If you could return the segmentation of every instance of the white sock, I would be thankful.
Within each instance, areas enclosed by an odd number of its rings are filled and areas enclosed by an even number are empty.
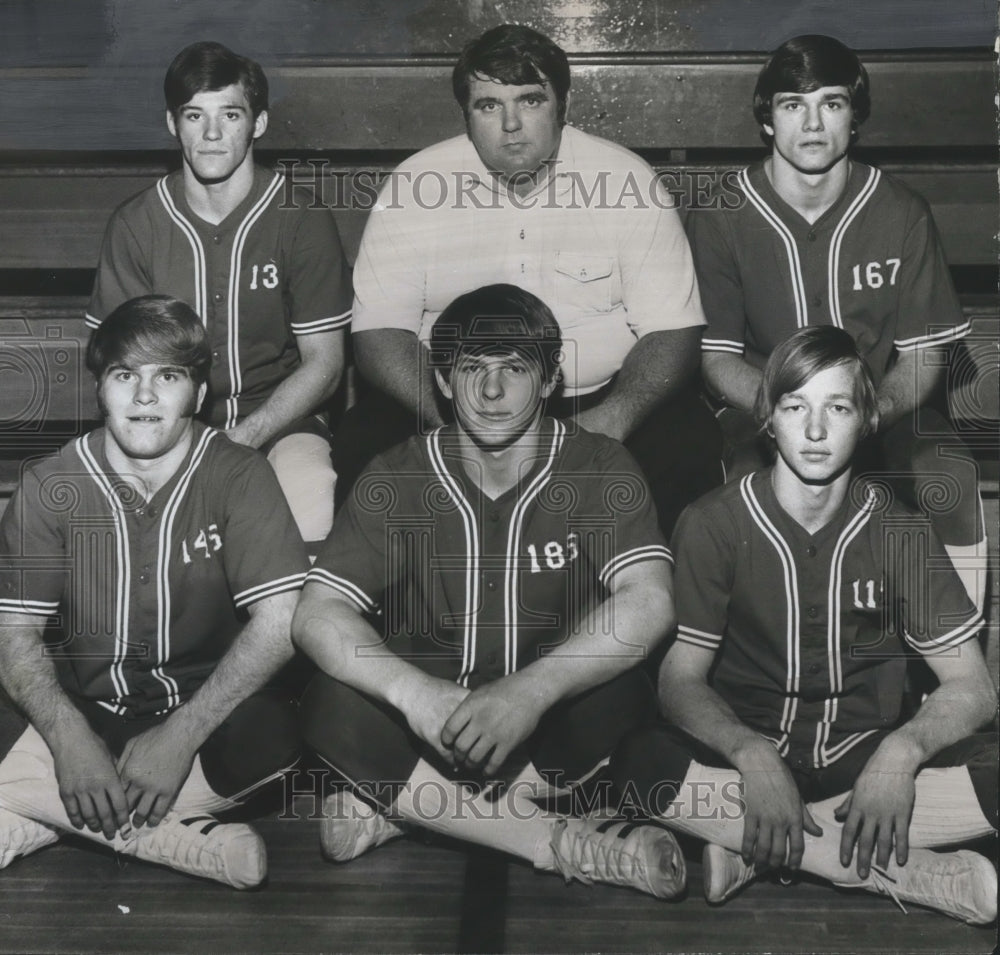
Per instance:
[[[200,756],[196,755],[190,772],[179,792],[174,805],[175,810],[182,813],[203,812],[214,813],[239,806],[245,794],[241,793],[234,797],[221,796],[212,789],[204,774]]]
[[[988,545],[985,535],[978,543],[970,545],[943,545],[970,599],[981,613],[984,609],[985,604],[988,556]]]
[[[960,843],[987,836],[996,832],[983,812],[966,766],[942,768],[925,768],[918,773],[915,780],[916,795],[909,833],[909,841],[912,846],[930,847]]]
[[[675,798],[658,819],[669,826],[725,848],[738,852],[742,846],[743,828],[742,779],[736,770],[708,766],[692,761]]]
[[[60,795],[52,755],[42,738],[33,727],[29,727],[0,764],[0,802],[3,808],[50,827],[82,837],[111,849],[118,853],[166,865],[181,871],[216,878],[217,874],[183,865],[185,859],[176,859],[163,849],[164,838],[169,846],[171,834],[182,830],[186,838],[198,838],[185,826],[181,826],[178,815],[172,811],[157,827],[129,828],[124,836],[120,831],[110,841],[100,831],[94,832],[87,828],[77,829],[70,822]],[[237,827],[257,840],[251,849],[262,852],[262,843],[248,826]],[[258,859],[255,865],[266,868],[266,861]],[[255,871],[253,885],[260,879]],[[220,879],[234,885],[232,881]]]
[[[420,760],[395,801],[393,808],[404,820],[439,833],[503,851],[532,862],[540,868],[552,869],[550,842],[552,822],[557,816],[542,812],[530,797],[544,781],[531,764],[495,799],[490,799],[488,789],[474,795],[454,781],[445,777],[424,760]]]

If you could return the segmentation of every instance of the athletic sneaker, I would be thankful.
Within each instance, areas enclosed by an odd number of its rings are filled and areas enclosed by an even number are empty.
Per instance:
[[[267,872],[266,848],[260,835],[247,824],[222,824],[213,816],[206,814],[186,816],[171,811],[156,827],[136,829],[119,850],[147,861],[158,863],[188,874],[215,880],[239,889],[253,888],[263,881]]]
[[[0,869],[4,868],[20,856],[27,855],[57,841],[60,836],[56,830],[48,826],[0,807]]]
[[[662,899],[669,899],[683,891],[686,881],[686,869],[683,857],[674,837],[668,830],[653,825],[593,817],[585,819],[573,818],[560,819],[553,822],[551,845],[555,869],[569,882],[573,877],[588,885],[594,881],[635,888]]]
[[[702,857],[704,894],[707,902],[717,904],[727,901],[746,885],[756,878],[757,872],[753,866],[747,866],[739,853],[708,842],[704,848]]]
[[[848,888],[863,887],[869,891],[890,896],[905,913],[904,901],[931,908],[972,925],[989,924],[997,919],[997,873],[991,862],[980,854],[966,850],[939,853],[926,849],[911,849],[906,866],[901,867],[892,862],[884,869],[873,866],[867,880],[860,884],[834,883]]]
[[[367,851],[403,834],[405,830],[348,790],[341,790],[328,795],[323,802],[323,816],[320,827],[320,841],[323,857],[331,861],[344,862],[355,858]]]

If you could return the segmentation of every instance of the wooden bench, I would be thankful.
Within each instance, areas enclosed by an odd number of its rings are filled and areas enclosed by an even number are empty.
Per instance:
[[[139,67],[47,67],[0,70],[5,102],[0,178],[0,266],[0,492],[9,491],[22,459],[50,450],[88,427],[97,410],[82,358],[87,334],[82,317],[104,228],[113,207],[177,165],[176,148],[165,130],[158,100],[163,64]],[[952,367],[953,408],[958,425],[988,463],[996,459],[998,329],[995,226],[998,216],[992,58],[986,50],[866,52],[874,93],[874,114],[862,128],[858,155],[899,176],[929,199],[974,330]],[[450,94],[450,54],[412,57],[342,57],[267,65],[272,88],[270,127],[258,150],[262,161],[285,169],[296,181],[312,183],[317,201],[335,207],[349,257],[354,258],[376,182],[412,151],[462,130],[462,116]],[[610,52],[573,54],[573,123],[636,149],[659,169],[682,207],[696,201],[713,178],[762,154],[763,148],[749,105],[762,54]]]

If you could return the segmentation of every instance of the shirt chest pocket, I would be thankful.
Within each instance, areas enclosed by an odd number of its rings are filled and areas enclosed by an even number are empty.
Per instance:
[[[611,310],[615,300],[614,291],[617,284],[613,259],[605,256],[598,256],[576,253],[556,252],[554,286],[554,302],[550,303],[558,315],[561,306],[569,306],[579,309],[604,312]]]

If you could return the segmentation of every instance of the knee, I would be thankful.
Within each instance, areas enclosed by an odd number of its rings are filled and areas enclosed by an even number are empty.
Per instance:
[[[610,770],[614,795],[619,803],[638,802],[647,813],[656,814],[675,797],[691,763],[691,755],[676,743],[665,726],[655,725],[630,733],[619,744],[611,757]]]
[[[278,441],[268,454],[268,460],[274,470],[302,537],[306,542],[322,540],[329,534],[333,521],[336,474],[333,469],[328,441],[316,434],[297,433],[285,437]]]
[[[239,705],[203,747],[203,762],[210,764],[227,779],[229,788],[247,786],[295,764],[301,755],[303,747],[294,704],[280,694],[264,691],[252,696]]]
[[[301,731],[306,744],[328,763],[353,782],[399,780],[407,780],[419,759],[417,739],[410,730],[402,714],[386,704],[380,702],[323,673],[318,673],[304,691],[300,707]]]

